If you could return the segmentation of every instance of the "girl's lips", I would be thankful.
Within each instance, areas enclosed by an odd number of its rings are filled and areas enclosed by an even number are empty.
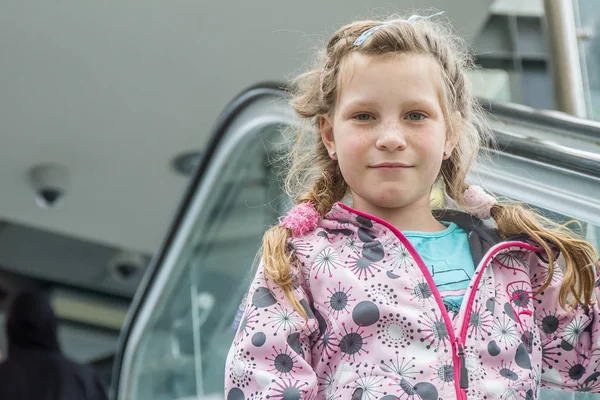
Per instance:
[[[410,166],[406,164],[399,162],[382,162],[384,163],[379,163],[371,166],[371,168],[383,168],[387,169],[394,168],[410,168]]]

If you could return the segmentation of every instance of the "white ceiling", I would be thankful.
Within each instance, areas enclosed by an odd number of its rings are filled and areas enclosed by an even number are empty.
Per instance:
[[[170,159],[180,152],[201,147],[221,110],[243,89],[260,81],[282,80],[300,70],[310,57],[310,49],[324,40],[334,29],[356,17],[426,6],[444,10],[462,35],[470,40],[482,26],[492,0],[398,0],[315,0],[293,1],[271,0],[189,1],[116,0],[86,2],[71,0],[56,2],[22,0],[2,2],[0,6],[0,135],[0,218],[110,245],[148,252],[154,251],[164,236],[187,181],[170,170]],[[69,167],[71,184],[62,208],[43,211],[36,206],[26,176],[29,168],[41,162],[59,162]]]

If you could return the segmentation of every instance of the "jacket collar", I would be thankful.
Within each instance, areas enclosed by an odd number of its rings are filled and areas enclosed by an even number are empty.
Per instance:
[[[498,231],[486,225],[484,221],[468,213],[450,209],[443,209],[441,210],[434,210],[433,214],[438,220],[448,222],[453,222],[466,232],[468,236],[468,240],[474,264],[477,266],[485,254],[495,245],[503,241]],[[388,227],[378,221],[378,218],[360,214],[357,210],[352,210],[350,207],[338,202],[334,204],[331,211],[325,217],[326,220],[339,223],[349,223],[356,226],[360,235],[368,235],[374,238],[387,235],[389,231]],[[326,228],[335,229],[332,225]]]

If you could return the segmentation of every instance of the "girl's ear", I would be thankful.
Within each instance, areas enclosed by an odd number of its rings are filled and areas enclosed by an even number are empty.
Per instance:
[[[443,159],[445,160],[450,158],[453,150],[454,150],[455,146],[455,142],[451,140],[447,140],[445,143],[444,148],[444,154]]]
[[[323,142],[327,149],[330,154],[335,153],[335,144],[333,132],[333,128],[329,116],[319,116],[319,124],[321,136]]]
[[[452,113],[449,121],[444,148],[444,160],[450,158],[451,154],[455,147],[458,140],[459,134],[462,128],[463,121],[461,113],[458,110]]]

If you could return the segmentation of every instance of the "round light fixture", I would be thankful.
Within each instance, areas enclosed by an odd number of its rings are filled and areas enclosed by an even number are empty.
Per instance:
[[[199,165],[202,158],[202,151],[188,151],[179,154],[172,159],[171,165],[174,170],[179,174],[188,177],[192,175],[195,171]]]

